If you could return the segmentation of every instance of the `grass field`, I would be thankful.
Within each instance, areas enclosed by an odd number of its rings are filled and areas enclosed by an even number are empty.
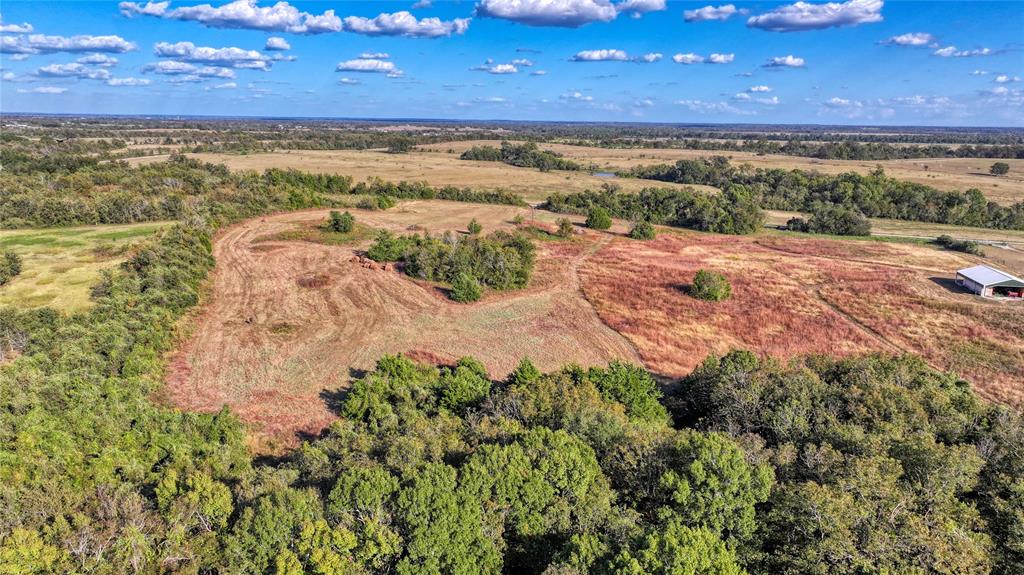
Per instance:
[[[952,284],[953,270],[977,263],[978,258],[919,245],[884,242],[801,238],[769,234],[740,238],[691,233],[666,233],[654,241],[641,243],[617,239],[589,259],[579,270],[584,291],[606,324],[632,340],[649,370],[676,378],[688,373],[707,355],[739,347],[782,358],[811,353],[842,355],[872,351],[920,354],[936,368],[954,370],[968,378],[984,398],[1017,404],[1024,403],[1024,321],[1024,304],[985,301],[959,290]],[[719,303],[702,302],[687,295],[687,286],[699,268],[715,269],[728,277],[733,287],[733,298]]]
[[[628,340],[603,325],[578,288],[575,269],[608,237],[581,233],[575,240],[538,242],[538,267],[528,289],[504,293],[486,293],[481,301],[468,305],[450,302],[436,286],[412,280],[396,271],[372,270],[352,260],[369,242],[333,245],[311,241],[307,231],[325,219],[327,210],[312,210],[251,220],[224,230],[214,242],[218,265],[212,281],[212,297],[197,317],[192,337],[172,361],[164,400],[189,410],[214,411],[225,405],[254,428],[254,448],[269,451],[295,442],[297,434],[318,432],[334,419],[330,399],[346,388],[353,373],[371,368],[382,354],[403,352],[430,361],[452,361],[469,354],[481,359],[494,377],[502,377],[527,355],[543,370],[554,369],[569,361],[592,366],[615,358],[640,361]],[[511,228],[516,214],[528,217],[531,210],[506,206],[491,206],[433,201],[411,201],[386,211],[351,210],[361,225],[395,232],[463,230],[473,217],[488,231]],[[549,224],[556,215],[537,211],[540,222]],[[315,275],[317,282],[303,281]]]
[[[159,223],[93,226],[84,227],[0,231],[0,251],[12,250],[23,258],[23,272],[5,285],[0,287],[0,306],[15,306],[22,309],[49,306],[61,311],[72,313],[87,309],[90,305],[89,290],[99,279],[101,270],[114,266],[123,261],[125,252],[135,243],[159,230],[165,224]]]

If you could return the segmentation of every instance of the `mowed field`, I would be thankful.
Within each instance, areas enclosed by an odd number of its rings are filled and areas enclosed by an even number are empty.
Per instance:
[[[225,404],[254,428],[255,449],[272,450],[295,443],[297,434],[315,434],[333,420],[332,401],[360,370],[370,369],[383,354],[403,353],[434,362],[448,362],[470,354],[482,360],[494,377],[503,377],[527,356],[545,371],[574,361],[584,365],[601,365],[612,359],[640,361],[627,339],[603,325],[578,288],[577,268],[611,236],[585,233],[572,241],[538,241],[538,266],[530,286],[520,291],[486,294],[481,301],[467,305],[450,302],[437,286],[415,281],[399,272],[369,269],[351,259],[369,244],[335,245],[276,239],[290,231],[317,225],[327,217],[326,209],[277,215],[245,222],[222,231],[215,242],[216,269],[212,284],[212,296],[195,319],[192,336],[171,362],[164,400],[189,410],[215,411]],[[461,230],[474,217],[489,231],[512,227],[511,221],[518,213],[530,218],[531,209],[413,200],[385,212],[352,211],[361,225],[408,234],[410,229]],[[317,276],[316,287],[303,287],[303,279]],[[556,215],[537,211],[538,218],[553,221]]]
[[[516,193],[531,202],[541,202],[553,193],[581,192],[588,189],[595,190],[609,180],[583,171],[577,172],[562,171],[542,172],[536,169],[515,167],[499,162],[459,160],[459,153],[446,153],[455,143],[435,146],[442,151],[434,152],[419,150],[403,154],[392,154],[378,150],[300,151],[294,150],[253,154],[200,153],[187,155],[205,162],[223,164],[234,170],[251,170],[262,171],[269,168],[294,169],[315,173],[328,173],[350,175],[358,182],[375,176],[390,181],[424,181],[433,186],[449,185],[479,189],[506,189]],[[626,191],[636,191],[653,186],[684,187],[673,184],[644,180],[614,179]],[[128,159],[132,164],[167,160],[165,155]],[[690,186],[712,191],[716,188],[704,186]]]
[[[555,144],[542,144],[540,148],[551,150],[586,164],[594,164],[605,169],[625,169],[633,166],[675,162],[682,159],[691,159],[719,155],[729,157],[734,164],[748,163],[757,168],[770,168],[816,170],[827,175],[853,171],[866,175],[881,165],[888,176],[932,186],[938,189],[961,191],[971,188],[979,188],[990,200],[1009,205],[1024,200],[1024,160],[1018,159],[999,160],[968,158],[867,161],[845,160],[821,160],[803,157],[779,155],[760,155],[744,152],[660,149],[611,149]],[[422,146],[422,148],[441,151],[453,150],[455,156],[475,145],[501,145],[499,140],[487,141],[470,141]],[[1007,176],[995,177],[987,172],[994,161],[1003,161],[1012,166]],[[620,183],[628,180],[615,180]]]
[[[89,297],[91,287],[99,281],[101,270],[115,266],[124,260],[131,245],[154,233],[166,224],[160,223],[88,226],[82,227],[0,231],[0,252],[11,250],[23,259],[23,272],[0,288],[0,307],[13,306],[23,309],[47,306],[68,313],[83,311],[91,305]]]
[[[890,353],[912,352],[921,355],[935,368],[958,372],[972,382],[980,395],[995,401],[1024,404],[1024,304],[981,300],[958,289],[952,282],[954,270],[977,263],[978,259],[926,246],[872,241],[813,239],[769,234],[740,238],[674,231],[644,243],[621,239],[610,242],[580,267],[583,290],[606,324],[632,340],[649,370],[675,378],[689,373],[706,355],[741,348],[782,358],[811,353],[842,355],[875,351]],[[716,304],[690,298],[686,290],[698,268],[717,270],[729,278],[733,291],[731,299]]]

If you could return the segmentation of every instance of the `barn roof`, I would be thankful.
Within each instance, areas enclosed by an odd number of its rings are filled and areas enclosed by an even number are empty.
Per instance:
[[[1024,281],[1005,272],[983,265],[979,265],[969,268],[962,269],[957,271],[958,274],[971,280],[983,286],[988,286],[1006,283],[1016,286],[1024,286]]]

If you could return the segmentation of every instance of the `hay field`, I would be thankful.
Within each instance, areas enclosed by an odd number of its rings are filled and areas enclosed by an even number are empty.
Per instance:
[[[846,355],[871,351],[920,354],[935,368],[956,371],[973,383],[980,396],[1018,405],[1024,402],[1024,304],[985,301],[961,291],[952,284],[953,270],[976,263],[977,258],[916,245],[867,241],[808,239],[766,234],[741,238],[692,233],[666,233],[652,242],[613,241],[584,263],[580,271],[584,292],[606,324],[632,340],[650,371],[670,376],[684,376],[710,353],[720,354],[738,346],[781,358],[811,353]],[[732,284],[733,297],[723,302],[709,303],[691,298],[685,291],[700,267],[724,272]]]
[[[941,190],[962,191],[972,187],[980,189],[990,200],[1006,205],[1024,200],[1024,160],[1018,159],[1001,160],[965,158],[869,161],[845,160],[828,160],[782,155],[760,155],[744,152],[656,149],[612,149],[554,144],[541,144],[542,148],[554,151],[581,162],[594,163],[607,169],[625,169],[633,166],[675,162],[681,159],[689,159],[720,155],[729,157],[734,164],[748,163],[757,168],[772,168],[814,170],[827,174],[835,174],[852,171],[868,174],[881,164],[888,176],[932,186]],[[473,145],[500,145],[499,140],[457,142],[422,146],[422,148],[446,151],[451,148],[456,156]],[[989,167],[996,161],[1007,162],[1012,168],[1007,176],[996,177],[988,174]]]
[[[449,185],[482,189],[507,189],[517,193],[529,202],[541,202],[554,192],[577,192],[596,189],[609,180],[583,172],[556,171],[542,172],[536,169],[510,166],[500,162],[469,161],[458,159],[458,154],[447,154],[448,144],[442,144],[439,152],[417,151],[404,154],[392,154],[377,150],[299,151],[295,150],[253,154],[200,153],[187,155],[202,161],[223,164],[234,170],[251,170],[262,171],[269,168],[290,168],[315,173],[332,173],[350,175],[358,182],[371,177],[379,177],[389,181],[424,181],[434,186]],[[683,187],[673,184],[641,180],[615,179],[626,191],[638,191],[646,187]],[[133,164],[166,160],[165,155],[127,159]],[[712,191],[717,189],[704,186],[691,186]]]
[[[325,220],[328,210],[311,210],[251,220],[221,231],[215,242],[216,269],[212,281],[212,296],[196,317],[192,337],[172,360],[163,400],[188,410],[213,411],[225,405],[254,428],[254,449],[269,452],[295,443],[300,435],[317,433],[336,417],[330,406],[359,370],[370,369],[381,355],[402,352],[433,361],[450,361],[469,354],[481,359],[494,377],[503,377],[524,357],[529,357],[544,371],[572,361],[585,365],[603,364],[612,359],[640,360],[627,340],[602,324],[579,290],[576,269],[610,236],[587,233],[572,241],[538,242],[538,267],[528,289],[486,295],[481,301],[467,305],[449,302],[435,285],[415,281],[399,272],[368,269],[350,259],[369,244],[325,245],[303,241],[280,241],[281,233]],[[511,219],[529,209],[429,201],[404,202],[386,213],[351,210],[360,224],[401,233],[413,228],[462,230],[475,217],[487,231],[512,227]],[[316,274],[318,282],[301,281]],[[537,212],[542,220],[556,216]]]
[[[160,223],[136,224],[0,231],[0,251],[12,250],[23,258],[23,272],[0,288],[0,307],[11,306],[24,309],[48,306],[67,313],[81,312],[92,305],[89,298],[90,288],[100,280],[100,271],[115,266],[124,260],[131,245],[154,233],[166,224]]]

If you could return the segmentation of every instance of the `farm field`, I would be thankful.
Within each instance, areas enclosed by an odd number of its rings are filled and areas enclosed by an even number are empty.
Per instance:
[[[1024,160],[1016,159],[1003,160],[1011,166],[1010,174],[998,178],[989,174],[988,169],[995,160],[972,158],[958,158],[870,161],[844,160],[821,160],[803,157],[743,152],[661,149],[613,149],[544,143],[541,148],[562,154],[567,158],[609,169],[625,169],[633,166],[675,162],[682,159],[690,159],[719,155],[729,157],[734,164],[748,163],[757,168],[771,168],[815,170],[829,175],[852,171],[868,174],[881,164],[887,174],[895,178],[929,185],[941,190],[962,191],[969,188],[979,188],[990,200],[1005,204],[1024,201]],[[453,142],[442,145],[421,146],[426,149],[445,150],[452,149],[456,157],[465,150],[475,145],[501,145],[499,140]],[[616,180],[618,184],[629,180]]]
[[[676,377],[687,374],[709,354],[720,354],[737,347],[781,358],[818,353],[842,356],[870,351],[919,354],[936,368],[955,371],[976,383],[976,391],[987,399],[1017,404],[1024,402],[1024,306],[983,301],[954,287],[952,271],[976,263],[978,259],[925,246],[867,241],[808,239],[764,234],[741,238],[692,233],[665,233],[656,240],[641,244],[627,240],[611,241],[580,267],[583,290],[606,324],[631,339],[648,368],[656,373]],[[686,287],[700,267],[725,273],[732,285],[732,298],[720,303],[706,303],[686,295]]]
[[[12,250],[23,258],[23,271],[0,289],[0,307],[11,305],[22,309],[48,306],[67,313],[83,311],[90,306],[89,289],[100,280],[100,271],[117,265],[125,259],[125,252],[136,242],[154,233],[165,225],[160,223],[105,225],[67,228],[16,230],[0,230],[0,251]]]
[[[608,180],[588,173],[563,171],[541,172],[537,169],[517,167],[498,162],[460,160],[456,153],[418,151],[404,154],[392,154],[377,150],[354,150],[322,151],[316,150],[245,154],[210,153],[186,154],[202,161],[223,164],[234,170],[251,170],[262,171],[269,168],[294,169],[315,173],[332,173],[350,175],[358,182],[376,176],[389,181],[424,181],[434,186],[449,185],[482,189],[507,189],[522,195],[527,201],[541,202],[554,192],[577,192],[597,188]],[[646,187],[683,187],[676,184],[639,180],[615,179],[626,191],[638,191]],[[166,156],[152,156],[128,159],[133,164],[167,160]],[[447,143],[437,146],[444,151],[456,145]],[[715,191],[711,186],[690,186]]]
[[[415,281],[398,272],[369,269],[350,259],[368,244],[334,245],[278,240],[282,232],[319,224],[329,212],[315,209],[251,220],[222,231],[214,245],[218,264],[212,282],[212,297],[196,319],[193,335],[172,361],[164,400],[188,410],[215,411],[225,405],[255,429],[256,449],[269,450],[294,444],[297,433],[316,434],[334,419],[330,400],[361,370],[371,369],[381,355],[400,352],[434,362],[450,362],[469,354],[483,361],[494,378],[503,377],[527,356],[542,370],[554,369],[571,360],[584,365],[601,365],[612,359],[640,360],[627,340],[603,325],[577,288],[576,268],[610,236],[582,235],[576,241],[538,241],[538,266],[527,290],[489,294],[471,306],[451,302],[433,285]],[[426,226],[433,232],[462,229],[474,217],[489,231],[512,227],[510,220],[531,210],[509,207],[417,201],[403,203],[387,212],[352,211],[360,224],[401,233]],[[302,287],[300,279],[318,276],[317,287]],[[539,219],[553,221],[555,214],[538,213]]]

